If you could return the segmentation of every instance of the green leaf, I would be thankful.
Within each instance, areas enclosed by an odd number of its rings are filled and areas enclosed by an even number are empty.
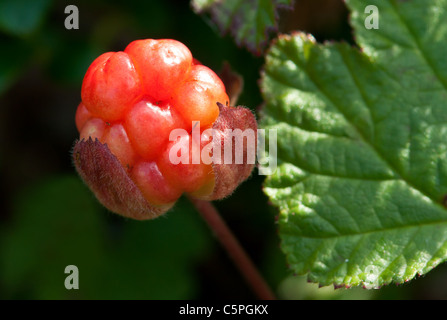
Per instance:
[[[11,34],[20,36],[29,35],[37,28],[38,28],[50,6],[52,0],[35,0],[31,1],[25,0],[4,0],[0,2],[0,29]],[[63,20],[60,25],[63,26]]]
[[[372,0],[367,3],[378,7],[380,16],[379,29],[365,29],[365,1],[347,0],[359,49],[342,43],[317,44],[311,36],[298,33],[288,36],[280,36],[270,49],[267,56],[261,86],[266,104],[263,110],[262,127],[277,130],[278,142],[278,170],[265,182],[265,191],[273,203],[280,208],[279,222],[281,245],[291,267],[297,274],[308,274],[308,278],[323,285],[379,287],[392,281],[402,283],[429,271],[447,258],[447,212],[445,207],[447,191],[447,62],[445,58],[447,51],[447,0],[429,1],[390,1]]]
[[[182,197],[172,210],[157,219],[145,221],[126,220],[125,227],[121,236],[121,241],[115,244],[111,253],[109,265],[114,267],[104,272],[108,280],[106,286],[108,292],[101,298],[110,299],[191,299],[197,297],[199,289],[199,280],[197,272],[194,268],[209,250],[214,243],[210,231],[189,202]]]
[[[102,270],[107,266],[104,262],[105,254],[104,245],[105,231],[103,226],[104,222],[98,214],[99,207],[89,191],[75,175],[55,177],[37,183],[20,192],[14,203],[12,221],[7,225],[1,225],[0,237],[0,281],[2,288],[1,297],[9,299],[83,299],[97,297],[102,288],[98,284]],[[67,290],[64,285],[66,275],[64,271],[67,265],[76,265],[79,269],[79,276],[80,290]]]
[[[7,91],[10,87],[17,79],[21,73],[27,66],[31,56],[32,50],[30,46],[23,43],[17,40],[11,40],[9,39],[2,42],[2,49],[0,52],[0,95]]]
[[[197,12],[201,12],[201,11],[209,9],[211,6],[220,1],[212,0],[192,0],[191,3],[193,7],[193,9]]]
[[[222,33],[230,32],[239,46],[245,46],[253,53],[259,55],[265,47],[270,33],[278,30],[278,8],[291,8],[294,0],[227,0],[223,1],[219,0],[192,0],[192,6],[196,12],[209,11],[214,21],[217,25]]]
[[[195,268],[204,257],[215,242],[210,231],[190,203],[182,199],[175,205],[174,209],[158,219],[144,222],[125,219],[109,212],[105,216],[100,205],[79,178],[74,175],[68,176],[57,176],[34,183],[19,193],[13,204],[11,221],[0,226],[0,298],[7,299],[192,299],[198,296],[200,282]],[[79,271],[79,290],[67,290],[63,284],[67,276],[64,272],[66,265],[76,265]]]

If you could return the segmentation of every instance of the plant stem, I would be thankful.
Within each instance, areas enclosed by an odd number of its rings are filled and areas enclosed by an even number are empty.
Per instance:
[[[189,197],[190,200],[202,216],[212,230],[214,231],[215,235],[219,240],[245,279],[259,299],[266,300],[274,300],[275,297],[271,290],[256,268],[251,260],[225,222],[219,214],[217,210],[211,202],[196,199]]]

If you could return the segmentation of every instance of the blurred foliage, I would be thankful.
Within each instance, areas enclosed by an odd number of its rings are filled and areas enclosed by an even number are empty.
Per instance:
[[[4,0],[0,2],[0,29],[13,35],[22,36],[32,33],[39,25],[44,18],[51,2],[50,0],[37,0],[33,1],[21,0]]]
[[[80,91],[83,75],[94,58],[103,52],[122,50],[132,40],[144,38],[174,38],[185,43],[196,58],[218,72],[225,60],[243,76],[245,84],[239,103],[256,110],[262,102],[258,86],[259,73],[263,60],[236,46],[231,37],[221,37],[205,18],[194,13],[188,0],[152,1],[96,0],[92,1],[2,0],[0,6],[0,164],[0,299],[207,299],[218,298],[249,299],[254,297],[203,221],[187,201],[183,199],[165,217],[145,222],[131,221],[112,214],[101,207],[76,175],[70,159],[70,151],[77,136],[73,115],[80,100]],[[385,288],[379,291],[319,289],[290,274],[279,247],[275,221],[276,210],[270,206],[261,188],[264,177],[255,174],[229,198],[216,203],[226,221],[280,298],[286,299],[447,298],[445,282],[447,274],[442,266],[421,279],[402,286]],[[296,28],[314,33],[318,40],[339,39],[351,41],[342,0],[335,11],[333,6],[323,5],[315,8],[311,0],[297,0],[294,13],[305,12],[312,16],[332,16],[330,20],[315,24],[315,19],[301,20],[291,12],[281,16],[280,27],[284,33]],[[80,290],[64,289],[64,268],[70,264],[79,266]],[[80,16],[79,30],[65,30],[66,5],[77,5]]]
[[[191,0],[192,6],[197,13],[209,12],[212,20],[218,28],[222,34],[230,33],[237,44],[246,48],[256,55],[261,55],[267,46],[270,39],[270,34],[274,33],[278,31],[278,20],[279,18],[278,9],[288,9],[293,7],[293,0],[228,0],[224,1],[216,0]]]
[[[193,208],[182,201],[167,217],[148,222],[142,222],[123,220],[108,221],[108,216],[99,214],[101,209],[89,191],[77,177],[61,175],[37,183],[18,194],[14,203],[13,218],[7,228],[2,228],[1,239],[1,277],[4,288],[4,298],[16,298],[31,297],[41,299],[182,299],[194,296],[197,292],[197,277],[191,265],[209,250],[212,243],[209,233],[204,224],[196,218]],[[60,271],[72,264],[79,268],[80,290],[66,290],[63,285],[66,274]]]

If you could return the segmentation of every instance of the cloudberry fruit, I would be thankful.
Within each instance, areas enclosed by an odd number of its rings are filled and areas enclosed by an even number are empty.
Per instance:
[[[85,75],[81,92],[82,101],[77,108],[75,119],[80,138],[73,150],[73,158],[77,171],[103,205],[114,212],[137,219],[151,219],[167,211],[184,192],[201,199],[214,200],[228,196],[252,171],[255,164],[209,163],[196,156],[193,151],[212,151],[208,155],[211,160],[215,150],[222,151],[227,129],[256,129],[256,120],[248,109],[240,107],[230,107],[224,84],[213,71],[196,60],[185,45],[175,40],[167,39],[158,40],[148,39],[132,41],[123,52],[110,52],[102,54],[89,67]],[[171,136],[177,129],[184,134]],[[172,161],[179,156],[183,161]]]

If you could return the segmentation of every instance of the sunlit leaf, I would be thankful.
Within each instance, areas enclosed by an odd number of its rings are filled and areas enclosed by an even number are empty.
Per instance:
[[[375,5],[379,11],[379,29],[365,29],[365,1],[347,0],[359,49],[343,43],[317,44],[311,36],[299,33],[280,37],[268,51],[261,85],[266,103],[263,112],[263,127],[278,130],[278,171],[266,181],[265,190],[273,203],[280,208],[279,224],[282,248],[292,269],[299,274],[307,274],[310,280],[325,285],[379,287],[392,281],[402,283],[429,271],[447,258],[447,212],[445,206],[447,191],[447,58],[447,1],[369,1],[367,5]]]
[[[213,20],[217,25],[222,33],[230,32],[238,45],[245,46],[252,52],[259,55],[263,50],[268,42],[270,34],[278,29],[278,8],[290,8],[294,0],[227,0],[223,1],[219,0],[192,0],[192,5],[196,12],[210,11]]]

